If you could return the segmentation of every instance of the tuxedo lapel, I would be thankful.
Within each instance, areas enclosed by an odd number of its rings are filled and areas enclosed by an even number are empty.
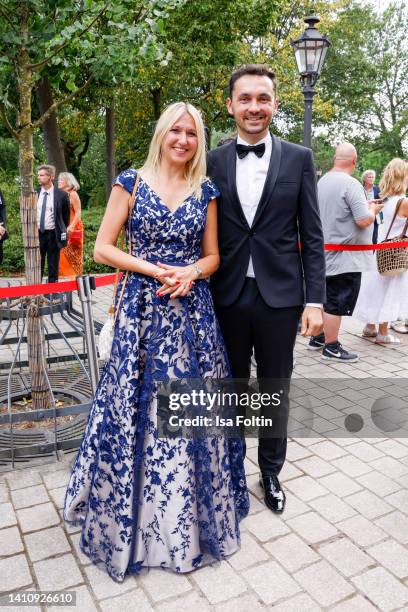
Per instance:
[[[239,218],[245,227],[249,229],[249,226],[242,208],[239,198],[237,189],[236,178],[236,139],[231,142],[227,149],[227,162],[228,182],[229,192],[231,196],[232,205],[236,212]]]
[[[281,159],[281,143],[280,139],[271,134],[272,140],[272,151],[268,171],[260,200],[257,209],[253,222],[252,227],[256,224],[269,200],[275,186],[279,170]]]

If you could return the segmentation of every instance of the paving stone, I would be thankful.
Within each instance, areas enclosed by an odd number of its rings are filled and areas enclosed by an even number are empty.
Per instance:
[[[46,490],[44,486],[40,484],[22,489],[18,489],[11,492],[12,502],[16,510],[17,509],[23,508],[50,501]]]
[[[21,554],[0,560],[0,567],[1,587],[0,592],[6,592],[18,589],[31,584],[33,582],[27,562],[23,553]]]
[[[333,608],[331,608],[331,612],[373,612],[378,610],[378,608],[374,607],[369,601],[360,595],[358,595],[337,605]]]
[[[285,461],[285,462],[279,476],[280,481],[284,483],[284,482],[302,475],[302,471],[295,466],[294,464],[289,462],[290,461]]]
[[[353,477],[360,476],[369,472],[372,470],[371,466],[352,455],[347,455],[334,460],[333,459],[332,463],[335,467],[347,474],[348,476]]]
[[[360,546],[365,547],[372,545],[386,538],[386,533],[372,522],[368,521],[365,517],[358,515],[337,524],[337,527],[343,531],[347,536]]]
[[[264,510],[266,506],[265,505],[262,499],[259,499],[253,495],[250,491],[249,496],[249,500],[250,504],[249,511],[249,515],[256,514]]]
[[[356,514],[356,511],[349,505],[334,494],[329,494],[329,495],[318,498],[309,502],[310,506],[330,522],[335,523],[350,517]]]
[[[324,606],[329,606],[349,596],[354,592],[354,588],[336,571],[325,561],[321,561],[295,573],[294,577],[313,598],[320,604]]]
[[[373,519],[383,515],[393,510],[393,507],[370,491],[364,490],[352,495],[347,496],[346,501],[361,514],[368,519]]]
[[[318,560],[319,556],[315,553],[313,549],[304,542],[296,535],[292,533],[281,538],[273,542],[264,545],[265,549],[287,570],[290,572],[296,571],[302,567]]]
[[[327,440],[313,446],[313,452],[323,459],[329,461],[340,457],[346,454],[346,451],[330,440]]]
[[[386,456],[379,449],[363,441],[353,445],[348,446],[347,450],[355,456],[359,458],[363,461],[369,462],[380,458]]]
[[[5,476],[11,490],[20,489],[30,487],[35,485],[42,484],[41,478],[39,472],[37,471],[15,470]]]
[[[247,586],[240,576],[226,562],[222,562],[214,566],[207,566],[192,574],[192,577],[212,605],[220,603],[237,596],[247,591]],[[174,584],[174,576],[171,584]]]
[[[285,522],[289,519],[304,513],[310,510],[310,506],[300,500],[294,495],[289,491],[285,490],[286,500],[285,510],[284,511],[283,518]]]
[[[0,556],[5,556],[10,555],[21,552],[24,548],[20,535],[18,528],[16,526],[7,528],[0,530]]]
[[[6,527],[14,525],[18,522],[12,505],[10,502],[6,502],[0,505],[0,529]]]
[[[312,600],[310,596],[304,593],[302,593],[271,608],[274,612],[321,612],[322,608],[318,604]]]
[[[253,595],[245,595],[241,597],[218,605],[214,608],[216,612],[260,612],[265,610],[265,605],[261,603],[257,597]],[[186,607],[185,612],[191,612],[191,608],[188,610]],[[168,612],[168,609],[164,610],[161,612]],[[174,609],[174,612],[178,612],[178,610]]]
[[[386,497],[385,501],[398,509],[403,512],[407,514],[408,512],[408,490],[404,489],[392,494]]]
[[[390,478],[397,479],[404,476],[408,473],[408,465],[405,465],[399,461],[391,457],[385,457],[378,460],[371,462],[371,466],[375,469],[382,473],[386,476]]]
[[[88,566],[83,568],[83,570],[87,577],[89,584],[97,599],[105,599],[109,597],[113,597],[135,589],[137,585],[136,580],[134,576],[129,576],[121,583],[114,580],[104,571],[94,564]]]
[[[336,473],[325,476],[319,479],[320,484],[325,487],[333,493],[341,497],[361,491],[362,487],[354,480],[343,474],[337,471]]]
[[[392,539],[371,547],[366,552],[376,559],[379,564],[392,572],[396,576],[401,579],[408,577],[408,549]]]
[[[289,440],[288,442],[286,458],[290,461],[296,461],[304,458],[311,455],[311,451],[306,448],[300,444],[299,444],[293,440]]]
[[[70,474],[69,468],[65,467],[64,469],[59,471],[44,475],[43,478],[45,484],[48,489],[53,489],[58,488],[63,486],[67,486],[69,480]]]
[[[63,530],[61,527],[54,527],[49,529],[38,531],[24,536],[25,544],[31,561],[38,561],[61,553],[71,552],[71,548]]]
[[[66,490],[66,486],[65,486],[49,490],[49,494],[58,509],[62,509],[64,506]]]
[[[403,544],[408,544],[408,517],[397,510],[385,516],[380,518],[375,521],[376,525],[377,525],[398,541]]]
[[[286,487],[303,501],[308,501],[322,495],[327,494],[328,490],[324,488],[317,482],[309,476],[301,476],[301,477],[291,480],[286,483]]]
[[[271,604],[285,598],[296,594],[301,590],[299,586],[288,573],[286,573],[275,561],[271,561],[250,569],[242,573],[243,576],[255,591],[262,601],[266,604]]]
[[[261,542],[266,542],[271,539],[279,536],[284,535],[290,531],[281,518],[277,515],[273,513],[268,509],[267,509],[262,512],[252,516],[246,517],[245,522],[246,528]]]
[[[9,501],[8,490],[5,484],[0,484],[0,504],[5,502]]]
[[[64,519],[62,509],[58,509],[58,514],[60,517],[64,530],[69,534],[80,532],[82,530],[82,526],[80,525],[74,525],[69,523]]]
[[[146,596],[140,588],[137,589],[130,591],[116,597],[106,599],[100,602],[100,606],[103,612],[122,612],[125,610],[141,612],[147,612],[154,611]]]
[[[357,477],[357,481],[364,487],[367,488],[380,497],[383,498],[401,489],[401,485],[390,478],[387,477],[375,470],[372,471],[364,475]]]
[[[259,467],[256,465],[246,457],[244,461],[244,463],[245,471],[246,475],[250,475],[255,474],[259,475]]]
[[[310,544],[314,544],[328,539],[338,534],[338,530],[315,512],[312,511],[287,521],[288,526],[295,531]]]
[[[396,440],[385,440],[376,445],[377,449],[384,453],[388,456],[390,456],[396,459],[400,459],[408,456],[408,448]]]
[[[373,604],[379,607],[380,610],[386,612],[407,604],[408,600],[408,588],[402,584],[388,572],[382,568],[374,568],[359,576],[352,579],[357,588],[365,594]]]
[[[72,554],[63,555],[65,556],[38,561],[33,564],[34,569],[40,589],[41,590],[61,590],[81,583],[84,581],[80,571]]]
[[[23,532],[24,533],[49,527],[60,523],[60,518],[52,503],[46,503],[44,504],[38,505],[23,509],[17,510],[17,516]]]
[[[364,552],[356,546],[349,540],[345,538],[342,538],[319,547],[318,552],[339,571],[345,576],[348,577],[352,576],[373,565],[373,560]]]
[[[206,612],[210,610],[215,610],[209,604],[205,597],[200,593],[195,591],[184,595],[173,600],[167,600],[164,602],[155,606],[155,610],[159,612]],[[237,607],[239,603],[245,597],[241,597],[237,600],[233,600],[238,603],[235,604]]]
[[[337,470],[329,463],[316,456],[311,456],[298,461],[297,461],[295,465],[306,474],[314,478],[320,478]]]
[[[243,533],[241,537],[241,549],[236,553],[232,555],[228,560],[229,564],[236,570],[240,570],[245,569],[256,563],[268,560],[268,556],[264,549],[258,544],[250,534]]]
[[[83,585],[81,586],[67,589],[70,590],[75,591],[76,595],[76,606],[58,606],[58,609],[54,606],[46,607],[47,612],[55,612],[56,610],[59,612],[98,612],[92,596],[87,586]]]

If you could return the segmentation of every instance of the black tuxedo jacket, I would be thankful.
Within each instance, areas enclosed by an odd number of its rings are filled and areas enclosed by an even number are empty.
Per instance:
[[[215,302],[221,306],[230,306],[238,297],[245,281],[250,256],[251,254],[258,288],[264,300],[269,306],[277,308],[301,305],[306,302],[325,303],[325,265],[323,236],[318,208],[315,170],[311,151],[307,148],[284,141],[272,135],[272,155],[263,191],[252,226],[248,225],[239,200],[236,185],[236,140],[208,152],[208,174],[222,193],[218,199],[218,235],[221,264],[219,269],[211,278],[211,288]],[[303,276],[305,281],[306,296],[303,287]],[[300,251],[299,240],[302,246]]]
[[[60,249],[65,247],[67,244],[67,231],[66,229],[69,224],[70,216],[70,207],[68,194],[64,191],[54,187],[54,209],[55,231],[55,237],[57,245]],[[37,194],[39,195],[42,188],[37,188]]]

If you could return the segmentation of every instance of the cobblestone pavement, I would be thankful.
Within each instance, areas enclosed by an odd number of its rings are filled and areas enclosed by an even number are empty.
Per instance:
[[[350,413],[362,415],[366,422],[370,420],[369,402],[378,397],[376,379],[383,378],[389,384],[408,377],[408,337],[400,336],[404,343],[399,347],[382,347],[360,338],[361,324],[351,318],[344,322],[341,339],[347,348],[358,350],[361,361],[352,365],[321,363],[319,352],[306,351],[306,340],[299,337],[297,343],[295,376],[299,379],[335,379],[348,378],[349,384],[337,385],[336,397],[322,393],[313,395],[313,421],[306,435],[290,438],[286,463],[281,476],[287,495],[287,507],[282,517],[274,515],[264,506],[258,480],[256,441],[249,439],[246,466],[251,502],[250,515],[242,522],[242,546],[240,552],[218,565],[204,568],[187,575],[177,575],[155,569],[141,577],[130,576],[121,584],[115,583],[82,554],[79,547],[80,528],[70,528],[61,519],[61,510],[73,456],[33,468],[19,469],[0,474],[0,592],[7,593],[25,590],[75,590],[77,595],[77,609],[81,612],[149,611],[172,612],[213,610],[217,612],[254,612],[272,609],[277,612],[328,610],[339,612],[408,610],[408,437],[388,438],[369,421],[369,437],[347,433],[343,421]],[[96,318],[104,319],[110,290],[105,288],[95,293],[94,310]],[[0,349],[0,361],[9,361],[13,346]],[[373,378],[373,387],[367,384],[366,378]],[[0,609],[18,611],[19,606]],[[36,611],[49,608],[29,607]],[[360,388],[352,385],[360,380]]]

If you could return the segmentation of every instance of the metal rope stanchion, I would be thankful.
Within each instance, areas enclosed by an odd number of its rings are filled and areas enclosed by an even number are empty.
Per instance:
[[[95,334],[93,317],[91,299],[91,280],[89,275],[77,276],[78,293],[81,304],[87,349],[91,386],[93,395],[95,393],[99,378],[99,369]]]

